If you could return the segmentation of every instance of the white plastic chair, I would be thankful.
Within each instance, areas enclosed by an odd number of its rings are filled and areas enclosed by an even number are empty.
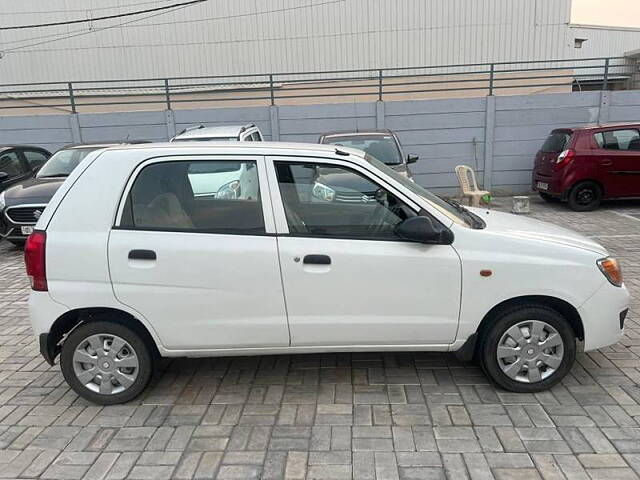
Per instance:
[[[470,205],[476,207],[480,205],[480,202],[483,196],[490,195],[490,191],[479,190],[477,184],[474,171],[471,167],[464,165],[459,165],[454,168],[458,179],[463,198],[469,198]]]

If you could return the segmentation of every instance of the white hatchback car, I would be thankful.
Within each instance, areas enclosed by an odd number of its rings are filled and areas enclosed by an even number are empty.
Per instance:
[[[25,258],[31,282],[30,317],[43,357],[52,365],[59,352],[62,371],[69,385],[80,395],[99,404],[126,402],[140,393],[150,380],[154,358],[315,352],[404,350],[455,351],[463,359],[477,358],[491,381],[514,392],[536,392],[558,383],[573,365],[578,337],[590,351],[619,341],[630,299],[617,264],[602,246],[569,230],[530,219],[492,211],[468,208],[439,198],[361,151],[332,146],[278,143],[194,144],[171,143],[113,147],[89,154],[57,192],[26,243]],[[245,178],[233,196],[194,195],[194,174],[222,174],[230,169],[245,171]]]

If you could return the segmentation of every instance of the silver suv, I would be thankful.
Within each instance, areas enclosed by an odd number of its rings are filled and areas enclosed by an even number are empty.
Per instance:
[[[263,137],[258,127],[253,124],[248,124],[244,125],[235,125],[208,127],[201,125],[185,129],[170,140],[171,142],[186,141],[263,141]]]

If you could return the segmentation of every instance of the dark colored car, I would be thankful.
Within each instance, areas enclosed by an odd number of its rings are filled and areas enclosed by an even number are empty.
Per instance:
[[[0,192],[6,189],[12,185],[30,177],[51,157],[51,153],[43,148],[33,146],[13,145],[0,145]]]
[[[113,142],[101,144],[92,144],[70,145],[58,151],[39,167],[35,176],[32,170],[29,175],[0,194],[0,237],[9,241],[19,246],[23,245],[49,201],[57,190],[80,162],[92,151],[120,144],[126,142]]]
[[[571,209],[578,211],[588,211],[596,209],[603,199],[640,197],[640,124],[612,124],[574,128],[561,128],[553,130],[536,156],[532,182],[532,186],[545,201],[565,200]]]
[[[370,130],[362,132],[334,132],[322,134],[319,139],[319,143],[338,145],[363,150],[364,152],[389,166],[401,174],[413,180],[411,171],[408,165],[416,162],[419,157],[415,155],[405,155],[396,134],[390,130]]]

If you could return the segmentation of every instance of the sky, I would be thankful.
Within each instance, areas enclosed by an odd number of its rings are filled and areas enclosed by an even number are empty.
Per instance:
[[[640,0],[573,0],[572,9],[571,22],[579,24],[607,25],[625,27],[631,27],[640,28]]]

